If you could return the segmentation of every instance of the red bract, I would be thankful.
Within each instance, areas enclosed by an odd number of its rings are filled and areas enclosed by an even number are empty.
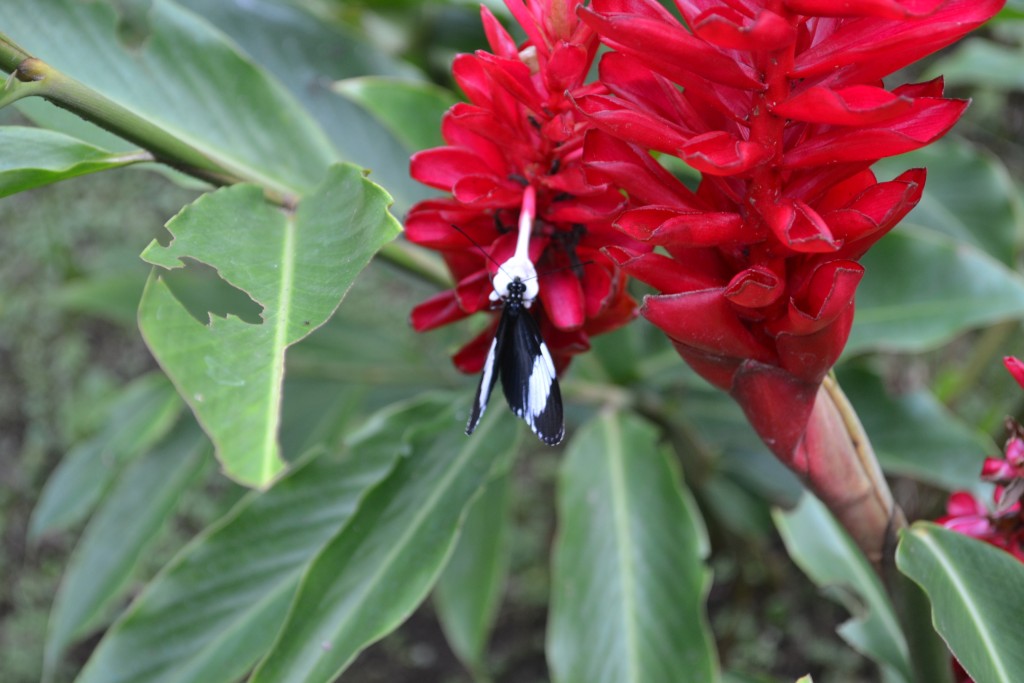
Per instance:
[[[528,36],[524,45],[518,45],[485,7],[482,11],[483,22],[492,51],[458,56],[453,66],[454,76],[470,101],[453,106],[445,115],[442,131],[448,146],[422,151],[411,158],[411,174],[420,182],[451,193],[451,197],[423,201],[412,208],[405,227],[408,240],[441,251],[457,283],[453,290],[443,292],[413,309],[412,322],[417,331],[427,330],[491,308],[491,280],[499,265],[512,256],[525,189],[532,186],[536,195],[536,213],[529,255],[539,274],[539,304],[532,308],[557,367],[563,368],[572,355],[589,348],[588,336],[615,328],[636,316],[636,303],[625,291],[625,276],[601,249],[609,246],[648,249],[613,228],[610,221],[626,205],[622,194],[611,185],[588,183],[581,164],[583,141],[589,123],[576,109],[571,98],[606,92],[602,86],[584,84],[599,45],[595,32],[576,18],[570,0],[506,0],[507,6]],[[457,367],[469,373],[481,369],[493,332],[493,324],[454,356]]]
[[[1008,356],[1003,359],[1005,367],[1018,384],[1024,389],[1024,362],[1017,358],[1012,356]]]
[[[1007,418],[1006,423],[1008,434],[1002,457],[987,457],[983,463],[980,479],[995,484],[993,511],[969,492],[957,492],[951,495],[947,504],[947,515],[936,521],[951,529],[980,539],[1008,551],[1024,562],[1024,509],[1021,504],[1021,499],[1024,494],[1024,427],[1011,418]],[[1020,382],[1021,361],[1013,357],[1006,357],[1003,362],[1011,375]]]
[[[576,103],[597,128],[587,135],[584,155],[590,180],[624,187],[634,204],[617,221],[617,227],[630,237],[665,251],[636,254],[613,248],[607,251],[625,271],[662,292],[646,299],[641,313],[669,335],[680,355],[706,380],[732,393],[771,450],[794,466],[810,415],[823,378],[842,352],[853,320],[855,291],[864,273],[858,259],[909,212],[921,198],[926,173],[918,168],[881,183],[868,168],[878,159],[919,148],[944,135],[962,114],[967,102],[943,98],[941,80],[886,89],[880,78],[958,39],[996,13],[1004,0],[759,0],[675,0],[689,31],[655,0],[595,0],[578,14],[615,51],[602,58],[599,76],[610,92],[576,94]],[[649,149],[679,158],[703,174],[697,190],[691,190],[651,159]]]
[[[947,504],[947,514],[935,521],[947,528],[984,541],[1008,552],[1024,562],[1024,515],[1019,501],[1005,507],[998,503],[993,511],[988,506],[969,492],[959,491],[951,495]],[[1003,490],[1000,486],[995,496],[998,502]]]

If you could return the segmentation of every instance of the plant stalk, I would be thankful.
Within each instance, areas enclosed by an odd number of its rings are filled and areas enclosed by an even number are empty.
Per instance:
[[[297,188],[288,187],[265,177],[254,177],[249,173],[208,155],[188,143],[33,56],[4,35],[0,33],[0,69],[10,74],[0,93],[0,108],[25,97],[39,96],[142,148],[151,156],[147,160],[158,162],[216,186],[223,186],[244,182],[254,183],[262,187],[268,200],[287,209],[294,209],[300,198]],[[441,287],[451,287],[451,278],[443,264],[405,242],[397,241],[385,246],[378,255],[396,266],[426,281]]]

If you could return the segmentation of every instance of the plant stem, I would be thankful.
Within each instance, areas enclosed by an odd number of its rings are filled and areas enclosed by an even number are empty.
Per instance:
[[[930,604],[926,595],[914,582],[900,573],[895,565],[895,552],[899,533],[908,525],[903,512],[895,503],[866,433],[854,409],[831,374],[823,381],[822,392],[827,396],[841,421],[853,453],[847,456],[855,458],[856,466],[850,471],[857,473],[863,493],[832,511],[854,536],[879,573],[893,603],[906,639],[914,683],[948,683],[952,680],[948,651],[931,623]],[[855,531],[866,530],[872,532],[864,538]],[[883,530],[878,529],[883,519],[888,519]],[[875,521],[862,529],[865,519]],[[871,539],[871,544],[862,543],[862,538]]]
[[[387,244],[377,254],[397,267],[441,288],[449,288],[453,286],[451,276],[441,260],[422,249],[400,238]]]
[[[13,74],[21,63],[32,56],[29,53],[19,46],[6,36],[0,33],[0,70]]]
[[[265,177],[254,177],[251,173],[210,156],[176,136],[31,55],[4,35],[0,33],[0,70],[11,74],[0,93],[0,107],[29,96],[39,96],[126,140],[138,145],[150,155],[149,160],[158,162],[216,186],[250,182],[261,186],[268,201],[292,210],[300,199],[298,189],[286,186]],[[399,241],[385,246],[380,252],[380,257],[426,281],[441,287],[451,287],[450,276],[440,261],[405,242]]]
[[[30,57],[19,62],[13,73],[19,82],[34,84],[35,90],[31,94],[40,96],[60,107],[68,110],[120,137],[139,145],[150,152],[157,161],[193,176],[217,185],[225,185],[254,180],[266,188],[270,199],[283,205],[294,204],[294,200],[288,202],[289,189],[269,182],[265,179],[251,179],[228,169],[222,164],[156,125],[37,59]]]
[[[967,390],[971,389],[982,375],[991,367],[994,359],[1007,340],[1018,328],[1019,323],[1015,320],[1000,323],[987,328],[981,335],[978,341],[973,347],[971,355],[966,366],[959,374],[954,384],[947,389],[940,398],[948,406],[953,406]]]

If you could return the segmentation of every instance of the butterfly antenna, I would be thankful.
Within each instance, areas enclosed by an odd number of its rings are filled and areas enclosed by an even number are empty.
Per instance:
[[[457,225],[451,222],[450,226],[462,235],[480,251],[482,255],[495,265],[499,269],[501,268],[501,264],[489,254],[487,250],[468,233]]]

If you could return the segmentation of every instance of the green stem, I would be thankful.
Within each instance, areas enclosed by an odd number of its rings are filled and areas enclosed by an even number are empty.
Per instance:
[[[940,397],[947,406],[952,406],[961,398],[964,393],[976,385],[980,377],[991,368],[995,358],[1004,346],[1006,341],[1015,333],[1019,325],[1018,321],[1008,321],[988,327],[981,335],[978,341],[973,348],[971,356],[966,366],[959,374],[955,382]]]
[[[230,166],[213,158],[172,134],[31,55],[4,35],[0,33],[0,69],[10,74],[0,92],[0,107],[29,96],[39,96],[122,138],[140,146],[150,156],[146,160],[158,162],[217,186],[223,186],[243,182],[251,182],[262,186],[268,200],[289,209],[297,205],[299,198],[294,189]],[[440,287],[451,287],[451,278],[442,262],[404,242],[395,242],[383,247],[380,256],[398,267]]]
[[[156,161],[219,187],[242,182],[251,182],[262,186],[268,200],[289,209],[297,205],[299,198],[293,189],[263,177],[255,177],[243,171],[234,169],[202,152],[179,138],[29,54],[0,33],[0,69],[10,74],[0,96],[0,107],[27,96],[39,96],[122,138],[140,146],[151,156],[145,160]],[[398,267],[440,287],[451,287],[450,274],[439,260],[403,241],[397,241],[385,246],[379,256]]]
[[[400,238],[384,246],[377,254],[382,258],[427,282],[434,284],[441,288],[449,288],[453,286],[451,275],[441,260],[432,254]]]
[[[6,36],[0,33],[0,70],[13,74],[21,63],[32,56],[29,53],[19,46]]]
[[[40,96],[60,107],[68,110],[120,137],[139,145],[150,152],[157,161],[216,185],[225,185],[254,180],[265,187],[269,199],[283,205],[293,205],[296,201],[290,196],[289,189],[269,183],[264,179],[252,179],[233,171],[170,133],[39,60],[31,57],[19,62],[13,73],[18,81],[35,86],[31,94]],[[0,40],[0,46],[7,44]]]

